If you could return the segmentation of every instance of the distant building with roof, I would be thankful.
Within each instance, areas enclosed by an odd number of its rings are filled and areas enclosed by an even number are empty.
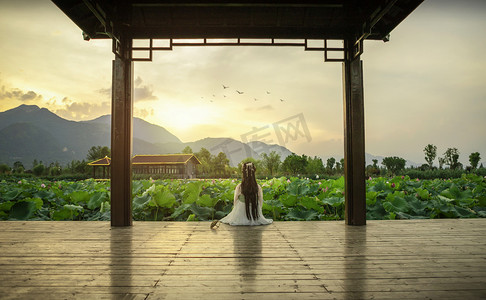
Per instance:
[[[188,179],[196,178],[197,174],[197,165],[201,163],[194,154],[167,154],[163,155],[137,155],[132,158],[132,170],[133,174],[150,174],[167,175],[167,177],[175,178]]]
[[[163,177],[186,179],[197,178],[197,165],[201,163],[194,154],[164,154],[162,155],[135,155],[132,160],[132,174],[146,174]],[[111,162],[110,158],[106,157],[87,164],[94,167],[93,173],[93,177],[96,177],[96,168],[102,166],[103,168],[103,178],[105,178],[105,168],[108,168],[108,177],[109,175],[109,167]]]

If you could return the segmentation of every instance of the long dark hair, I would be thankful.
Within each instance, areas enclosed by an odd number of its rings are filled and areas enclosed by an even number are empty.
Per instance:
[[[258,220],[258,186],[256,181],[255,174],[256,168],[253,163],[249,162],[242,165],[242,176],[241,191],[245,198],[245,203],[246,215],[249,220]]]

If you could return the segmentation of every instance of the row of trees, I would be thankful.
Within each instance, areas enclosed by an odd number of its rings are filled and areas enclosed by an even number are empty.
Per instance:
[[[253,162],[257,169],[257,176],[262,177],[286,176],[317,175],[334,175],[342,173],[343,159],[338,162],[333,158],[328,159],[325,166],[321,158],[317,157],[311,157],[304,155],[299,156],[295,154],[288,156],[282,161],[280,156],[277,152],[273,151],[268,154],[264,153],[261,155],[261,159],[256,159],[252,157],[248,157],[240,162],[237,167],[233,167],[229,166],[229,160],[222,151],[217,155],[213,155],[205,148],[201,148],[198,152],[194,153],[191,148],[188,146],[181,152],[185,154],[193,154],[198,158],[201,163],[198,170],[198,177],[208,178],[217,177],[221,177],[240,176],[242,164],[248,162]]]
[[[282,162],[280,155],[273,151],[269,154],[262,154],[260,160],[252,158],[248,158],[240,162],[237,169],[229,167],[228,162],[224,153],[220,153],[217,157],[212,157],[207,149],[203,148],[195,155],[202,161],[202,166],[203,174],[214,175],[222,175],[226,176],[231,173],[238,173],[243,162],[252,161],[257,167],[257,174],[260,176],[305,176],[312,177],[316,175],[323,176],[341,176],[344,172],[344,158],[339,161],[332,157],[327,159],[325,165],[321,158],[294,154],[287,156]],[[366,166],[366,175],[371,176],[380,176],[404,174],[404,172],[416,173],[422,171],[436,170],[433,163],[437,156],[437,147],[429,143],[424,149],[426,163],[418,169],[412,166],[407,169],[405,159],[396,156],[384,157],[379,167],[377,158],[372,160],[373,164]],[[443,157],[438,157],[439,165],[438,170],[447,169],[454,171],[463,170],[463,166],[459,161],[459,151],[455,148],[449,148],[444,152]],[[474,152],[469,155],[470,166],[465,169],[469,172],[477,170],[479,162],[481,158],[479,152]],[[441,172],[443,177],[451,176],[451,172]],[[184,151],[188,152],[191,149],[187,147]],[[226,171],[218,173],[217,169]],[[482,165],[478,167],[484,169]],[[433,175],[439,173],[430,173]]]
[[[332,157],[327,159],[325,164],[321,158],[302,155],[291,154],[282,161],[280,155],[274,151],[268,154],[262,153],[261,159],[247,158],[240,162],[237,167],[231,167],[225,153],[221,152],[217,155],[212,155],[205,147],[194,153],[188,145],[181,153],[194,154],[200,160],[201,164],[198,168],[198,177],[207,178],[240,176],[241,165],[245,162],[252,161],[257,167],[257,175],[261,177],[288,176],[304,176],[313,177],[317,175],[330,177],[343,175],[344,159],[338,161]],[[397,175],[410,173],[417,177],[418,172],[429,172],[431,176],[439,176],[434,171],[442,170],[463,171],[463,166],[459,161],[459,151],[455,148],[448,148],[441,157],[437,157],[437,147],[429,143],[424,149],[425,159],[427,163],[418,168],[406,168],[406,160],[397,156],[385,157],[379,166],[377,159],[373,159],[371,165],[366,166],[366,176],[373,176]],[[15,162],[12,168],[5,164],[0,164],[0,174],[9,173],[19,174],[31,173],[37,176],[64,176],[69,175],[90,176],[90,169],[86,163],[111,155],[110,150],[107,146],[94,146],[89,149],[86,160],[74,160],[63,167],[57,162],[45,164],[41,161],[34,160],[31,169],[26,169],[20,161]],[[466,171],[474,171],[478,169],[478,165],[481,158],[477,151],[469,155],[470,166],[466,167]],[[440,177],[450,177],[447,172],[442,172]],[[436,158],[438,159],[438,168],[433,165]],[[484,170],[482,164],[479,169]]]
[[[58,161],[47,163],[34,159],[31,167],[26,167],[22,162],[18,161],[14,162],[13,167],[11,167],[6,164],[0,164],[0,174],[15,174],[19,175],[32,174],[36,176],[66,176],[71,177],[73,176],[81,178],[86,177],[91,173],[87,163],[107,156],[110,157],[111,153],[110,149],[106,146],[93,146],[88,151],[86,160],[73,160],[66,165],[61,165]]]
[[[201,163],[198,167],[198,177],[229,177],[234,170],[229,166],[229,160],[224,152],[220,152],[217,156],[211,154],[205,147],[201,148],[199,152],[193,153],[193,150],[188,146],[182,150],[182,154],[194,154],[198,158]]]
[[[427,172],[427,177],[453,177],[461,174],[464,170],[463,164],[459,162],[459,152],[457,148],[448,148],[444,153],[442,157],[437,157],[437,149],[436,145],[428,144],[424,149],[425,158],[426,164],[424,164],[418,168],[411,167],[407,169],[406,167],[406,160],[402,158],[394,156],[390,157],[385,157],[382,161],[383,168],[378,166],[378,160],[374,159],[372,165],[367,165],[366,172],[368,176],[388,175],[409,174],[415,177],[423,175],[419,172]],[[482,165],[478,167],[481,157],[479,152],[474,152],[469,155],[469,159],[470,165],[464,169],[468,172],[477,172],[481,170],[479,173],[481,174],[485,171]],[[438,162],[438,168],[434,166],[434,160],[437,158]]]
[[[442,157],[438,157],[438,161],[439,169],[442,169],[444,165],[448,165],[450,169],[462,169],[463,167],[462,163],[459,162],[459,156],[460,154],[457,148],[448,148],[444,153]],[[427,168],[434,169],[434,161],[437,157],[437,147],[432,144],[428,144],[424,149],[425,159],[427,164],[422,166],[422,168]],[[480,152],[474,152],[469,155],[470,169],[477,169],[480,159]]]

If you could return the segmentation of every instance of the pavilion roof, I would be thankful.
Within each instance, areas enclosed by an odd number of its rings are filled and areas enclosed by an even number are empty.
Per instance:
[[[111,159],[109,157],[105,156],[104,158],[99,159],[92,162],[88,163],[88,165],[93,166],[109,166],[111,163]]]
[[[185,164],[192,160],[197,164],[201,164],[200,162],[194,154],[165,154],[163,155],[135,155],[132,160],[132,165],[153,164]]]
[[[353,35],[367,39],[382,40],[415,9],[424,0],[274,0],[254,1],[244,0],[234,1],[214,0],[210,1],[192,0],[51,0],[90,38],[99,39],[117,37],[123,32],[134,39],[187,39],[204,38],[223,39],[227,38],[306,39],[343,39]]]

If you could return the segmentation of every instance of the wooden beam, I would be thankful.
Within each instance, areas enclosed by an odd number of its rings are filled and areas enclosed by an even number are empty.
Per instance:
[[[122,57],[116,55],[113,65],[112,112],[111,143],[111,151],[112,155],[111,166],[111,226],[132,226],[132,196],[131,192],[132,188],[131,180],[132,174],[131,166],[132,152],[132,144],[133,86],[133,63],[128,55]],[[125,39],[122,43],[121,48],[129,48],[131,44],[130,39]],[[129,51],[123,51],[123,53],[129,53]]]
[[[343,64],[344,128],[344,163],[345,185],[345,220],[347,225],[366,225],[366,196],[365,173],[365,143],[364,108],[363,76],[362,63],[359,56],[354,58],[354,39],[345,40],[345,47],[346,51],[345,60]]]

